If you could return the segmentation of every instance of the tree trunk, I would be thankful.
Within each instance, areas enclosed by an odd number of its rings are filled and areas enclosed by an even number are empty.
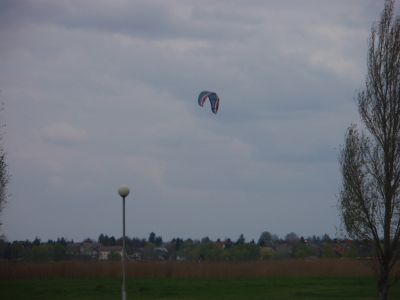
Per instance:
[[[379,296],[379,300],[388,300],[389,295],[389,272],[386,270],[382,270],[382,271],[378,280],[378,286]]]
[[[388,297],[388,293],[389,289],[387,285],[384,286],[380,288],[382,289],[379,292],[379,300],[386,300],[390,299]]]

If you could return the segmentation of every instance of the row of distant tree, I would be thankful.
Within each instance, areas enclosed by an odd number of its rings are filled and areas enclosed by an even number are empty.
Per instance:
[[[173,260],[226,261],[248,261],[268,259],[300,258],[311,257],[366,257],[371,255],[370,247],[366,243],[358,241],[341,239],[332,239],[328,234],[304,238],[292,232],[281,238],[265,230],[257,241],[251,240],[247,242],[243,234],[234,240],[228,238],[215,240],[205,237],[199,240],[175,238],[169,241],[163,241],[162,236],[157,236],[154,232],[150,233],[148,238],[126,238],[127,253],[130,258],[136,260]],[[62,238],[55,240],[42,241],[38,238],[32,241],[0,241],[0,259],[12,261],[56,261],[77,259],[84,260],[99,260],[101,251],[110,251],[109,259],[120,259],[120,250],[122,246],[122,238],[100,234],[97,240],[87,239],[81,242],[76,242]]]

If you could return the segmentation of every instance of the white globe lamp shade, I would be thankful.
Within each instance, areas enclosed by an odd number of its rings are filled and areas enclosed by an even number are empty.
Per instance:
[[[126,186],[121,186],[118,190],[119,195],[124,198],[128,196],[130,191],[128,187]]]

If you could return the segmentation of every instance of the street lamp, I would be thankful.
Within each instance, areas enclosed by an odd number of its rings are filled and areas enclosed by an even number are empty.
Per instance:
[[[121,186],[118,190],[119,195],[122,197],[123,203],[123,222],[123,240],[122,259],[121,257],[122,265],[122,273],[123,277],[122,282],[122,300],[126,300],[126,279],[125,281],[126,273],[125,258],[126,254],[125,241],[125,199],[128,195],[130,191],[128,187],[126,186]]]

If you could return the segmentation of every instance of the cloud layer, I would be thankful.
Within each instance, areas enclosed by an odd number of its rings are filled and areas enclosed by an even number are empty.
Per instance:
[[[336,1],[145,1],[3,1],[0,5],[0,84],[6,108],[4,115],[7,125],[6,143],[12,179],[10,201],[4,213],[4,231],[10,239],[67,237],[77,239],[97,236],[101,233],[120,235],[120,203],[117,193],[118,185],[127,184],[133,189],[127,207],[128,235],[145,237],[153,230],[166,238],[177,237],[237,237],[242,233],[249,238],[257,238],[264,229],[283,235],[291,230],[303,235],[334,233],[338,223],[335,195],[340,185],[337,157],[346,127],[357,119],[354,98],[364,79],[369,28],[378,17],[383,4],[376,0]],[[214,116],[208,107],[200,108],[196,102],[198,93],[204,89],[217,91],[221,99],[221,112]]]

